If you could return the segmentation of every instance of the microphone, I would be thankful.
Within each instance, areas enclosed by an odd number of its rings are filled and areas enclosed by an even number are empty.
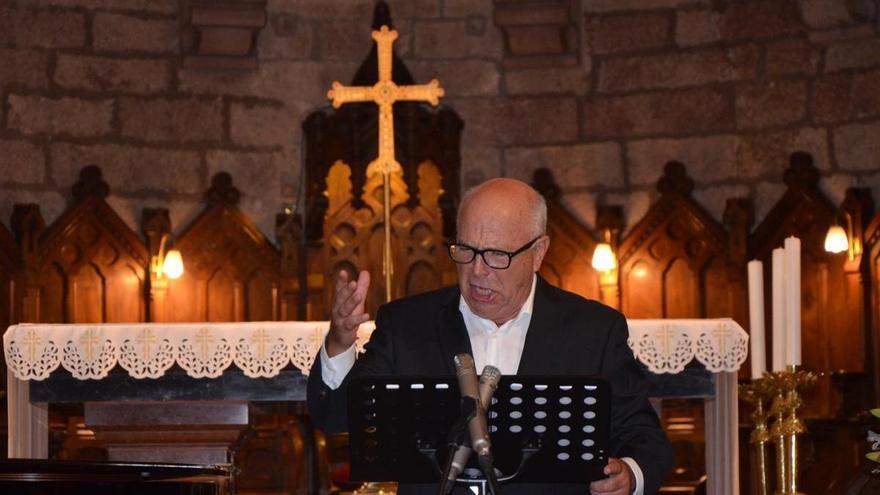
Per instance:
[[[479,388],[480,404],[485,412],[490,405],[492,396],[497,388],[501,375],[500,371],[496,366],[486,365],[483,370],[479,380]],[[450,466],[446,477],[444,490],[440,493],[449,493],[457,477],[462,473],[471,454],[472,450],[468,445],[460,445],[457,448],[450,462]]]
[[[474,417],[468,422],[468,426],[473,450],[480,456],[490,455],[490,449],[491,445],[488,434],[488,427],[485,412],[479,400],[480,395],[475,366],[472,356],[464,353],[455,356],[454,360],[461,397],[470,397],[476,402],[477,411]]]

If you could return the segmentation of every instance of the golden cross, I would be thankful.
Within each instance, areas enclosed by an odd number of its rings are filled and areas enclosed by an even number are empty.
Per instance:
[[[664,356],[668,356],[670,352],[670,339],[675,334],[668,324],[663,324],[660,329],[657,333],[660,338],[661,346]]]
[[[93,358],[93,347],[99,340],[97,335],[95,335],[95,329],[89,328],[84,335],[80,338],[80,342],[84,344],[86,348],[86,360],[90,362]]]
[[[141,343],[143,349],[144,359],[149,362],[150,358],[150,345],[156,343],[156,337],[152,333],[150,329],[144,328],[141,333],[139,337],[137,338],[137,342]]]
[[[726,341],[727,337],[731,335],[731,331],[730,330],[725,323],[721,323],[718,328],[712,331],[713,335],[718,339],[719,349],[719,354],[723,356],[725,353]]]
[[[28,350],[29,360],[33,362],[35,358],[36,348],[41,343],[41,339],[33,328],[28,330],[28,331],[23,341]]]
[[[213,337],[210,336],[210,331],[206,328],[201,328],[196,336],[196,342],[200,344],[202,353],[202,359],[207,361],[208,357],[208,345],[214,341]]]
[[[332,89],[327,93],[335,109],[346,103],[372,101],[379,106],[379,142],[378,157],[367,166],[367,177],[381,171],[384,181],[384,220],[385,244],[383,254],[383,270],[385,277],[386,302],[391,300],[391,281],[393,270],[391,251],[390,196],[390,173],[400,174],[402,169],[400,164],[396,161],[394,147],[394,131],[393,104],[397,101],[425,101],[436,107],[444,93],[436,79],[424,85],[397,86],[392,79],[392,45],[398,36],[398,32],[383,25],[380,30],[372,32],[372,37],[377,44],[378,68],[378,81],[372,86],[345,86],[336,81],[332,82]]]
[[[259,359],[263,359],[265,355],[265,347],[267,342],[271,340],[266,330],[261,328],[256,331],[252,337],[252,341],[257,343],[257,355]]]

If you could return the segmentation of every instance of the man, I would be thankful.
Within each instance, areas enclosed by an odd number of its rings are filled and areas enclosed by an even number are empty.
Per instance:
[[[652,494],[657,490],[671,463],[671,448],[644,394],[644,379],[626,342],[628,333],[624,317],[615,310],[552,286],[536,275],[550,244],[545,234],[547,210],[542,196],[525,183],[511,179],[492,179],[467,192],[460,205],[457,238],[448,248],[450,257],[457,263],[459,285],[394,301],[379,308],[375,330],[363,356],[355,361],[356,328],[370,318],[363,307],[371,276],[362,271],[355,283],[342,273],[336,283],[330,330],[308,380],[308,405],[315,424],[329,430],[345,430],[344,388],[351,375],[454,375],[453,355],[464,351],[474,356],[478,370],[490,363],[507,375],[601,375],[612,385],[611,456],[604,470],[608,478],[590,483],[590,493],[607,495]],[[511,484],[503,489],[505,493],[584,493],[586,488],[567,485],[531,486]],[[416,493],[408,487],[401,486],[400,493]]]

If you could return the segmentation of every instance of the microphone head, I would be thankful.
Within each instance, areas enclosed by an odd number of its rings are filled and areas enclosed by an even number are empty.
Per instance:
[[[483,370],[480,376],[480,383],[492,386],[493,388],[496,387],[502,375],[500,371],[497,367],[490,365],[486,365]]]
[[[470,354],[465,353],[461,353],[454,356],[454,361],[456,369],[456,373],[460,375],[460,374],[470,372],[476,375],[475,364],[473,358]]]

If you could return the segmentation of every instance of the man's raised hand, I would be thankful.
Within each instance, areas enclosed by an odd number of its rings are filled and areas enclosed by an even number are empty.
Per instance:
[[[337,275],[332,302],[331,321],[330,329],[325,344],[328,356],[332,357],[346,351],[356,340],[359,325],[369,320],[370,316],[365,312],[365,300],[370,281],[370,277],[367,271],[360,271],[357,281],[350,280],[347,272],[343,270]]]

